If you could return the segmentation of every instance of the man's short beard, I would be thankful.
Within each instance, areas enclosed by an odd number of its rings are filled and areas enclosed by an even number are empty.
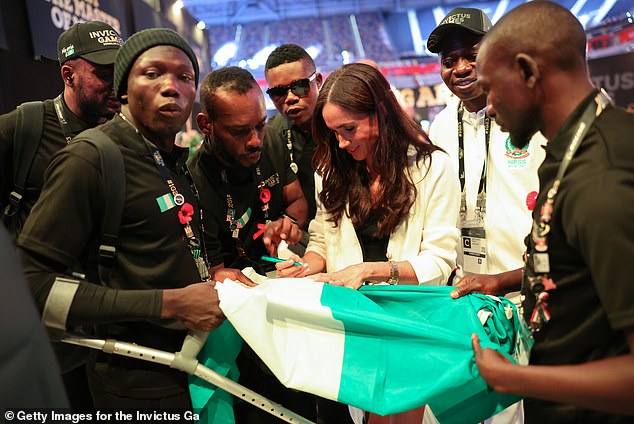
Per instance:
[[[528,145],[533,135],[534,134],[529,134],[525,132],[520,133],[514,132],[510,132],[510,141],[512,146],[517,149],[521,149]]]
[[[112,119],[119,111],[107,111],[105,112],[104,112],[102,117],[103,117],[105,121]]]
[[[224,147],[223,143],[219,140],[214,137],[207,135],[207,140],[210,144],[212,150],[216,156],[229,165],[235,164],[235,160]]]

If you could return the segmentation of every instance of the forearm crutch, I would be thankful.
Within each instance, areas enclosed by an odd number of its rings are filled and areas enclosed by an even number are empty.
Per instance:
[[[106,353],[124,356],[169,366],[200,378],[255,406],[288,423],[315,424],[311,421],[270,400],[199,363],[197,356],[205,343],[208,333],[192,332],[186,336],[180,351],[175,353],[171,353],[126,342],[109,339],[105,340],[101,339],[85,338],[68,335],[61,340],[66,343],[100,350]]]

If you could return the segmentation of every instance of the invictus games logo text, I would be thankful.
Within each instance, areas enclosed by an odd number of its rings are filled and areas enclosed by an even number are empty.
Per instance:
[[[97,39],[98,42],[103,45],[122,45],[122,40],[114,30],[102,30],[98,31],[93,31],[88,34],[91,39]]]
[[[465,20],[470,20],[471,18],[471,14],[469,13],[458,13],[447,17],[442,21],[440,25],[449,24],[460,24],[464,23]]]

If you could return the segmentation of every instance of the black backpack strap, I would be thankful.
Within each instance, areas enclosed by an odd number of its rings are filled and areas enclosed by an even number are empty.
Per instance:
[[[123,156],[119,147],[108,135],[98,129],[94,128],[82,132],[75,141],[85,141],[95,146],[99,152],[102,177],[101,183],[104,202],[104,210],[101,228],[101,243],[99,249],[99,276],[102,283],[108,281],[110,270],[115,262],[117,240],[125,203],[126,185],[124,162]]]
[[[9,196],[8,203],[3,212],[2,220],[12,234],[16,234],[18,230],[18,225],[19,211],[24,193],[26,188],[26,182],[32,166],[42,136],[44,121],[44,103],[40,101],[22,103],[17,109],[17,117],[14,135],[13,148],[14,183],[12,191]]]

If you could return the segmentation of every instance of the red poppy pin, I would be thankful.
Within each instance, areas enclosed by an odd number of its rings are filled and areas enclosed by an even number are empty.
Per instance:
[[[185,202],[181,207],[180,211],[178,212],[178,216],[180,223],[184,225],[190,222],[194,213],[194,211],[193,206],[189,203]]]
[[[269,189],[267,188],[265,188],[260,191],[260,197],[261,201],[265,204],[269,202],[271,199],[271,193]]]

